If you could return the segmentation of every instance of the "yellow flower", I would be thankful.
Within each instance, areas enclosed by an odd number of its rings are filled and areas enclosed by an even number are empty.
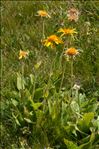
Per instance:
[[[57,31],[63,33],[61,36],[61,37],[65,35],[71,35],[76,34],[78,33],[74,30],[76,29],[72,29],[66,28],[68,29],[64,28],[65,29],[61,28]]]
[[[25,58],[29,53],[30,52],[20,50],[19,55],[19,59]]]
[[[65,55],[73,56],[79,54],[78,50],[72,47],[70,48],[65,51]]]
[[[59,44],[63,44],[63,42],[60,38],[55,35],[50,35],[52,36],[47,37],[47,39],[43,40],[44,46],[49,47],[50,45],[52,49],[54,47],[54,43],[58,45]]]
[[[42,17],[49,17],[50,19],[50,15],[44,10],[41,10],[37,11],[38,15]]]

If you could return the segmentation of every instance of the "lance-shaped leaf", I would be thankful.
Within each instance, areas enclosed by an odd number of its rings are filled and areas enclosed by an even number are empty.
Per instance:
[[[64,139],[64,143],[66,144],[67,148],[68,149],[79,149],[79,147],[71,141],[70,141],[66,139]]]

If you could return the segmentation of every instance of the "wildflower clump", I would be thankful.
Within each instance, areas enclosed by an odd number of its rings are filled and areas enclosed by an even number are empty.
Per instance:
[[[59,37],[55,35],[50,35],[52,36],[46,37],[48,38],[44,40],[41,42],[45,45],[43,46],[49,47],[50,45],[52,49],[53,48],[55,43],[56,44],[58,45],[59,44],[63,44],[63,42]]]

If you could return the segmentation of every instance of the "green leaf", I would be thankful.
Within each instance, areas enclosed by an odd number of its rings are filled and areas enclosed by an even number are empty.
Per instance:
[[[74,112],[78,112],[79,114],[80,110],[78,103],[76,101],[72,101],[71,103],[71,107]]]
[[[79,149],[92,149],[92,147],[90,143],[91,142],[86,142],[88,143],[85,143],[79,146]]]
[[[48,103],[49,113],[51,116],[52,110],[52,105],[51,100],[48,100]]]
[[[31,74],[30,75],[31,84],[33,85],[34,81],[34,76],[35,75]]]
[[[44,113],[43,112],[42,110],[37,110],[36,113],[37,121],[36,122],[37,126],[40,126],[41,127],[45,122],[43,118]]]
[[[43,93],[43,97],[46,98],[47,98],[49,94],[49,90],[47,88]]]
[[[55,100],[55,101],[48,100],[48,104],[49,112],[50,115],[53,120],[57,118],[58,118],[59,113],[60,109],[60,107],[59,102]]]
[[[25,89],[25,81],[22,75],[18,73],[17,74],[17,86],[18,90]]]
[[[92,112],[88,113],[85,113],[83,117],[83,120],[86,124],[88,126],[90,122],[94,117],[94,113]]]
[[[42,61],[37,62],[34,66],[36,70],[37,69],[41,66]]]
[[[67,104],[66,103],[62,101],[61,114],[61,121],[62,125],[66,124],[67,122]]]
[[[90,143],[93,143],[95,139],[95,133],[93,132],[90,137]]]
[[[92,145],[93,141],[94,143],[95,137],[95,133],[92,133],[90,136],[90,140],[86,143],[83,144],[79,146],[79,149],[94,149],[94,147]],[[88,135],[87,140],[89,137]]]
[[[16,106],[18,105],[18,101],[16,101],[16,100],[11,98],[12,103],[15,107]]]
[[[83,102],[82,101],[81,107],[84,113],[87,111],[91,112],[95,112],[96,111],[98,107],[97,102],[95,98],[92,99],[88,100],[87,100]]]
[[[17,125],[21,126],[21,125],[18,119],[16,118],[18,117],[13,114],[15,113],[12,113],[13,118],[14,118]]]
[[[90,135],[88,135],[88,136],[83,138],[80,140],[80,144],[83,144],[89,141],[90,139]]]
[[[34,99],[41,99],[39,98],[43,97],[43,88],[37,88],[35,91],[34,95]]]
[[[52,149],[54,148],[48,147],[45,149]]]
[[[32,105],[34,109],[34,110],[38,110],[38,108],[42,106],[42,103],[38,102],[36,103],[32,103]]]
[[[26,118],[24,118],[25,121],[29,123],[33,123],[30,119]]]
[[[78,121],[78,126],[84,131],[85,131],[90,128],[90,124],[92,120],[94,117],[94,113],[92,112],[88,112],[90,113],[85,113],[83,117],[83,118]]]
[[[63,126],[63,127],[66,132],[69,135],[71,135],[73,132],[76,133],[75,127],[72,125]],[[75,131],[75,132],[74,132]]]
[[[93,123],[93,124],[97,129],[99,132],[99,115],[98,117]]]
[[[39,102],[35,103],[31,98],[31,96],[29,99],[34,110],[38,110],[38,108],[42,106],[42,102]]]
[[[64,139],[64,143],[66,144],[67,148],[68,149],[79,149],[79,147],[71,141],[70,141],[66,139]]]

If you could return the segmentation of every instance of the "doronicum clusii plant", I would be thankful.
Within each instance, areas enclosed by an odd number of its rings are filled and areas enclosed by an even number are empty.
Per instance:
[[[83,149],[87,148],[91,149],[95,148],[95,142],[98,142],[98,132],[97,134],[98,126],[98,118],[95,112],[98,108],[97,103],[95,99],[89,101],[84,94],[79,94],[79,90],[76,85],[75,92],[74,89],[75,85],[74,76],[74,59],[79,53],[78,49],[71,46],[74,41],[74,37],[77,33],[75,29],[71,28],[64,28],[59,29],[58,33],[61,33],[60,37],[54,34],[51,35],[46,38],[45,39],[44,21],[43,24],[43,38],[42,42],[44,46],[54,49],[54,48],[58,49],[58,45],[62,44],[63,46],[62,52],[59,56],[59,63],[61,66],[62,57],[64,52],[64,56],[68,58],[70,63],[70,81],[71,85],[70,90],[70,95],[68,94],[68,90],[62,90],[60,84],[60,90],[56,89],[58,85],[55,86],[55,81],[53,81],[53,73],[54,75],[53,67],[55,60],[55,56],[50,69],[47,79],[43,78],[43,81],[39,80],[39,76],[38,75],[40,70],[39,69],[42,64],[41,60],[36,63],[33,67],[33,74],[31,74],[27,77],[25,77],[25,58],[29,55],[27,51],[20,51],[19,56],[20,62],[22,67],[20,72],[17,76],[17,89],[16,93],[17,97],[11,99],[12,120],[14,125],[15,132],[20,131],[20,137],[25,137],[27,144],[31,144],[31,148],[43,149],[48,148],[73,149]],[[38,11],[38,15],[43,19],[45,17],[49,17],[48,13],[44,11]],[[21,141],[21,147],[25,148],[24,141]],[[65,76],[63,75],[62,81]],[[94,100],[95,105],[93,104],[93,100]],[[95,118],[96,115],[96,120]]]
[[[17,86],[19,90],[23,90],[25,87],[25,83],[24,74],[25,60],[28,56],[29,55],[29,51],[24,51],[20,50],[19,55],[19,59],[21,64],[21,68],[20,73],[17,73]]]
[[[69,48],[64,52],[65,56],[67,56],[69,58],[71,65],[70,63],[70,67],[71,73],[70,71],[71,77],[71,97],[72,95],[72,90],[74,83],[74,78],[73,65],[74,57],[79,54],[79,51],[73,47],[70,48]]]
[[[67,48],[68,47],[69,47],[74,43],[77,32],[75,28],[67,28],[63,27],[65,28],[60,28],[57,33],[59,33],[60,37],[60,39],[61,37],[64,42],[63,48],[62,52],[60,56],[60,66],[62,66],[62,63],[64,52]],[[63,63],[64,67],[62,69],[62,75],[61,79],[60,88],[59,90],[61,91],[64,79],[65,75],[63,74],[65,74],[66,66],[66,61],[64,65]]]
[[[51,18],[51,17],[48,13],[47,11],[43,10],[38,10],[37,12],[37,16],[41,17],[42,21],[42,37],[44,40],[45,36],[45,18]]]
[[[20,137],[25,136],[26,138],[27,144],[29,143],[32,145],[41,147],[42,149],[46,146],[47,147],[49,146],[46,130],[44,130],[44,126],[47,122],[47,116],[48,110],[47,106],[43,100],[43,98],[45,98],[47,97],[43,91],[44,89],[45,91],[45,86],[44,84],[40,87],[37,86],[37,78],[36,74],[38,73],[40,65],[41,65],[41,61],[40,61],[34,65],[34,74],[31,74],[28,76],[25,75],[25,65],[26,61],[25,61],[28,55],[28,52],[24,51],[21,50],[19,53],[19,59],[22,67],[19,74],[18,72],[17,75],[17,90],[14,92],[16,95],[14,99],[14,95],[11,99],[11,107],[12,115],[13,127],[16,133],[18,132],[16,131],[20,131]],[[24,147],[25,145],[21,143]]]
[[[67,90],[58,92],[56,89],[52,79],[53,74],[51,74],[53,71],[52,66],[49,74],[49,78],[46,82],[41,83],[41,82],[37,84],[38,78],[37,74],[39,73],[39,69],[42,64],[41,60],[33,66],[34,73],[29,75],[27,80],[24,74],[25,74],[25,60],[29,55],[27,51],[20,51],[19,56],[20,62],[22,67],[20,72],[17,77],[17,89],[16,93],[17,97],[11,99],[11,105],[12,115],[13,127],[16,133],[20,130],[20,137],[25,136],[27,143],[34,147],[38,149],[42,149],[50,147],[55,148],[59,148],[76,149],[74,148],[81,149],[88,148],[88,146],[93,149],[95,147],[95,143],[98,139],[98,132],[97,134],[98,126],[98,118],[94,119],[95,115],[95,111],[98,109],[97,102],[94,100],[97,103],[94,106],[93,100],[90,100],[90,103],[84,94],[79,94],[77,91],[77,96],[73,89],[74,83],[74,73],[73,69],[74,59],[79,53],[78,49],[71,47],[64,51],[64,56],[69,58],[70,65],[71,87],[71,99]],[[44,46],[53,48],[58,45],[63,43],[62,39],[56,35],[52,35],[43,41]],[[24,146],[24,142],[21,142],[21,146]],[[78,88],[75,90],[78,91]]]

